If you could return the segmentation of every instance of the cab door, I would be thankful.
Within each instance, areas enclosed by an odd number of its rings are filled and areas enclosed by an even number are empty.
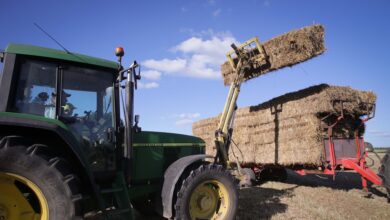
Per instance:
[[[113,88],[114,82],[114,74],[107,71],[98,70],[89,68],[73,66],[65,66],[60,73],[61,83],[56,95],[60,95],[58,110],[59,112],[59,119],[66,123],[81,144],[93,171],[102,171],[115,170],[116,166],[115,159],[115,139],[113,135],[113,128],[115,128],[114,107],[114,92]]]

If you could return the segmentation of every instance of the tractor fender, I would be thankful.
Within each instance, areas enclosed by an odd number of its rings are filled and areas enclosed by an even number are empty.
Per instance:
[[[86,160],[83,156],[81,149],[77,141],[73,135],[66,129],[65,125],[61,125],[59,122],[55,123],[49,120],[43,120],[42,117],[32,117],[28,118],[23,116],[23,114],[15,113],[10,113],[0,113],[0,134],[5,135],[12,135],[15,133],[22,136],[42,138],[44,139],[49,137],[52,138],[58,138],[58,140],[66,146],[70,157],[74,158],[77,165],[83,169],[78,169],[83,173],[81,174],[87,176],[88,182],[93,180],[91,172],[88,167]],[[52,149],[58,149],[58,145],[57,147]]]
[[[16,113],[7,113],[5,114],[0,114],[0,127],[1,125],[0,131],[3,131],[2,127],[3,128],[9,127],[7,130],[12,127],[17,129],[22,128],[26,129],[30,135],[34,136],[38,136],[40,135],[39,131],[49,131],[55,134],[64,142],[68,145],[80,163],[85,167],[86,167],[85,161],[86,162],[85,158],[82,158],[82,154],[81,149],[78,145],[78,143],[74,136],[70,134],[65,125],[59,122],[55,122],[55,120],[48,119],[44,119],[41,117],[35,117],[27,118],[24,114]]]
[[[184,157],[179,159],[170,165],[165,172],[164,177],[164,181],[161,194],[162,201],[163,215],[166,218],[170,219],[173,215],[172,211],[172,206],[174,194],[175,187],[180,177],[185,169],[190,165],[197,161],[202,160],[206,158],[213,158],[213,156],[201,154],[202,155],[193,155]]]

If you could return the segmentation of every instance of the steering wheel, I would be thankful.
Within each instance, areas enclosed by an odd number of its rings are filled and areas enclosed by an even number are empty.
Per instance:
[[[109,126],[110,120],[109,120],[104,116],[97,120],[92,113],[92,111],[84,111],[85,115],[84,117],[80,117],[80,120],[83,126],[85,126],[88,130],[88,134],[91,144],[94,145],[103,143],[106,139],[106,129],[111,126]]]

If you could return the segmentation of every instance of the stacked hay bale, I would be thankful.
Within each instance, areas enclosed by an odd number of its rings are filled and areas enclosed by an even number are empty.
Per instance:
[[[243,163],[293,165],[300,164],[320,165],[323,161],[324,153],[323,139],[327,136],[326,124],[333,122],[342,111],[346,117],[334,129],[333,136],[352,139],[355,130],[359,124],[359,117],[366,114],[371,107],[365,103],[375,103],[376,97],[373,92],[358,91],[348,87],[331,86],[322,84],[281,96],[255,106],[240,108],[237,111],[233,129],[234,129],[232,138],[239,148],[232,146],[229,152],[229,159],[235,162],[234,155]],[[206,154],[215,155],[214,142],[214,133],[219,121],[220,116],[199,121],[193,124],[193,134],[206,140]],[[320,120],[326,116],[330,116],[324,120]],[[360,129],[360,133],[365,132]]]
[[[319,55],[325,51],[324,38],[324,27],[321,25],[314,25],[291,31],[277,37],[273,38],[262,44],[269,61],[268,65],[259,68],[247,73],[244,80],[248,80],[278,69],[300,63]],[[234,80],[235,74],[229,62],[225,62],[221,67],[221,70],[225,85],[229,85]],[[259,52],[255,49],[253,49],[255,54]]]

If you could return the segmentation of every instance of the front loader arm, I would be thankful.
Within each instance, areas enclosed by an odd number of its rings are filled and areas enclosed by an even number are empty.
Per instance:
[[[226,55],[236,75],[234,80],[230,87],[229,91],[222,114],[219,122],[218,127],[215,133],[215,146],[217,150],[217,153],[215,157],[215,162],[219,162],[226,167],[230,167],[228,153],[231,140],[232,130],[234,119],[234,113],[237,108],[237,101],[240,90],[242,79],[245,75],[245,73],[249,72],[260,64],[267,64],[267,59],[263,47],[259,44],[258,38],[253,38],[238,47],[234,44],[231,45],[233,50]],[[260,52],[257,54],[252,54],[248,52],[249,50],[244,47],[248,46],[252,44],[256,44],[256,49]],[[237,57],[237,63],[234,62],[231,55],[235,53]]]

